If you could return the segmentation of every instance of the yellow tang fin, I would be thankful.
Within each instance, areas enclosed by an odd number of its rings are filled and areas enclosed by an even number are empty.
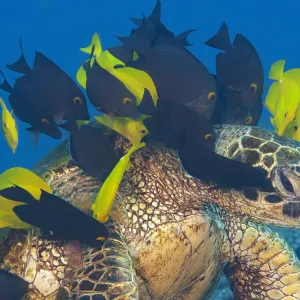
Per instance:
[[[269,79],[280,81],[282,78],[284,70],[285,62],[285,60],[279,60],[275,62],[271,66],[269,74]]]
[[[122,179],[125,172],[131,164],[130,161],[130,156],[136,151],[145,146],[145,143],[141,143],[141,144],[133,146],[130,149],[120,160],[106,179],[102,186],[92,207],[93,215],[94,218],[103,223],[107,222],[112,207],[114,202],[115,197]]]
[[[90,122],[87,120],[76,120],[76,124],[79,129],[82,125],[86,125]]]
[[[76,74],[76,79],[79,84],[85,89],[86,89],[86,85],[87,77],[86,72],[83,66],[83,64],[79,69]]]
[[[142,138],[148,134],[149,133],[145,126],[144,127],[143,120],[147,117],[149,116],[145,115],[141,115],[137,120],[131,119],[133,118],[121,117],[114,117],[104,114],[101,116],[96,116],[94,117],[97,121],[105,126],[110,128],[112,129],[129,140],[133,145],[137,145],[140,144]]]
[[[129,91],[135,95],[136,99],[137,107],[141,102],[144,95],[144,89],[146,88],[149,92],[151,96],[155,106],[156,106],[158,98],[157,90],[153,81],[149,74],[144,71],[140,70],[130,67],[126,67],[124,68],[119,68],[115,70],[112,74],[120,80],[126,87]]]
[[[275,81],[271,86],[266,97],[265,104],[266,107],[273,116],[274,116],[276,109],[276,107],[279,101],[281,95],[281,91],[280,84],[282,83]]]
[[[92,54],[92,51],[94,45],[94,50],[93,55],[96,57],[100,56],[102,52],[102,48],[101,41],[98,34],[96,33],[95,32],[92,38],[91,42],[87,47],[81,48],[80,47],[80,51],[81,51],[88,54]]]
[[[135,61],[139,58],[138,54],[135,50],[133,53],[133,56],[132,60]]]
[[[53,193],[52,192],[51,188],[38,176],[29,170],[23,168],[16,167],[7,170],[0,175],[0,190],[16,185],[26,190],[37,200],[39,200],[41,193],[41,189],[49,193]],[[9,200],[5,198],[0,196],[0,227],[5,227],[22,229],[29,228],[32,226],[22,221],[17,217],[13,211],[14,206],[23,205],[25,204],[23,203]]]
[[[114,56],[107,50],[104,50],[101,55],[96,58],[96,59],[98,63],[103,69],[107,69],[107,70],[111,69],[116,66],[118,65],[125,66],[124,62],[123,62]]]

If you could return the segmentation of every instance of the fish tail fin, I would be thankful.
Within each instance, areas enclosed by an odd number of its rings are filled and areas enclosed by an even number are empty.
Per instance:
[[[87,47],[81,48],[80,47],[80,51],[81,51],[88,54],[93,54],[91,53],[94,52],[93,55],[97,56],[96,57],[101,55],[102,51],[102,46],[100,38],[98,34],[99,33],[94,33],[93,37],[92,38],[91,42]],[[94,51],[93,51],[92,50],[94,46]]]
[[[86,85],[87,77],[85,66],[84,65],[88,62],[85,62],[79,69],[76,74],[76,79],[79,84],[85,89],[86,89]]]
[[[211,38],[204,43],[209,46],[217,49],[222,50],[226,52],[230,49],[232,48],[231,41],[230,43],[230,38],[227,24],[224,22],[223,22],[218,32]]]
[[[11,70],[18,73],[26,74],[30,73],[31,69],[25,58],[23,48],[22,40],[21,38],[19,44],[21,51],[21,55],[19,59],[15,62],[11,64],[6,64],[6,67]]]
[[[278,81],[282,79],[283,73],[284,72],[285,60],[279,60],[275,62],[274,62],[271,67],[270,70],[268,77],[269,79],[276,80]]]
[[[194,44],[189,43],[187,39],[188,39],[189,35],[193,32],[197,30],[195,29],[189,29],[191,30],[187,30],[176,36],[176,40],[181,44],[179,45],[186,46],[191,46]]]
[[[2,84],[0,84],[0,89],[1,89],[9,93],[11,93],[13,89],[12,88],[12,87],[7,80],[2,70],[0,68],[0,73],[2,76],[4,80]]]

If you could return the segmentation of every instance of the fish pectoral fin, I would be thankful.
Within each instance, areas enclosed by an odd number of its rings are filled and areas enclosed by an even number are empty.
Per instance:
[[[268,77],[270,79],[277,80],[277,81],[281,80],[283,75],[285,63],[285,60],[279,60],[272,64]]]

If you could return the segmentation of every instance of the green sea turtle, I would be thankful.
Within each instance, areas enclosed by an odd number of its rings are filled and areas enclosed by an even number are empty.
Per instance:
[[[231,126],[215,126],[217,136],[216,151],[225,156],[247,162],[255,166],[262,166],[267,170],[277,191],[271,193],[250,189],[241,191],[218,189],[209,189],[210,184],[195,179],[186,174],[178,160],[176,152],[167,149],[157,142],[148,142],[147,147],[135,153],[131,159],[133,167],[127,171],[120,186],[108,225],[112,234],[100,250],[82,247],[82,266],[70,254],[69,244],[35,236],[30,239],[28,233],[22,230],[11,230],[0,248],[1,268],[7,269],[31,282],[26,299],[148,299],[207,299],[214,290],[224,269],[236,299],[300,299],[300,264],[294,253],[284,240],[265,225],[300,228],[299,184],[300,170],[300,144],[292,140],[255,127]],[[88,207],[95,198],[101,183],[94,178],[87,176],[73,164],[67,152],[67,140],[35,167],[34,171],[45,179],[57,194],[83,208]],[[129,148],[129,143],[122,137],[112,133],[111,138],[118,152]]]

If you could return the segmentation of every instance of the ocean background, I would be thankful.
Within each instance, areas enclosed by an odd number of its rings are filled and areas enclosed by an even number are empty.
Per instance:
[[[11,84],[17,74],[6,69],[5,65],[16,61],[20,54],[19,41],[22,37],[25,55],[32,64],[35,50],[40,51],[53,60],[74,79],[77,71],[82,62],[87,59],[86,54],[80,52],[79,48],[88,45],[94,32],[99,32],[104,48],[120,44],[114,36],[126,36],[134,26],[129,17],[142,17],[142,11],[147,17],[154,7],[156,0],[132,0],[128,1],[120,0],[39,0],[13,0],[7,1],[1,0],[0,5],[0,23],[1,33],[0,56],[0,65]],[[286,68],[300,67],[299,55],[300,21],[298,11],[300,7],[300,2],[296,0],[281,1],[263,0],[212,0],[208,1],[190,0],[162,0],[162,21],[170,30],[178,34],[188,29],[197,29],[190,37],[190,42],[194,44],[190,49],[205,65],[211,72],[215,72],[215,55],[219,52],[203,44],[206,40],[216,33],[223,21],[227,22],[232,40],[236,33],[241,33],[247,37],[258,51],[264,67],[265,74],[266,92],[270,82],[267,78],[271,64],[278,59],[287,59]],[[17,120],[19,131],[19,144],[15,156],[11,151],[4,138],[3,134],[0,134],[1,155],[0,172],[12,167],[19,166],[30,168],[52,149],[61,142],[40,134],[37,148],[35,149],[33,139],[30,133],[24,129],[30,126]],[[271,129],[268,112],[264,109],[259,126]],[[7,93],[1,91],[0,95],[6,102],[8,107]],[[90,112],[93,117],[97,112],[90,106]],[[64,139],[68,135],[64,132]]]

